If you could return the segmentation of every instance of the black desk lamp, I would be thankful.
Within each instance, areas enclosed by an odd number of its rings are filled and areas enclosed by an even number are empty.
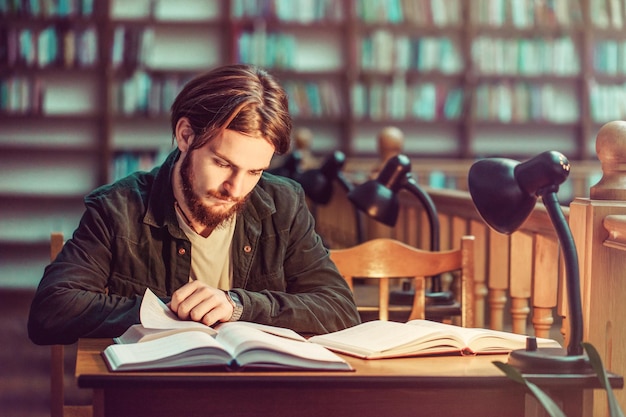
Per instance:
[[[344,153],[340,151],[335,151],[328,156],[319,168],[310,170],[298,174],[293,178],[299,182],[302,186],[306,195],[310,198],[313,203],[324,205],[329,203],[332,197],[334,184],[336,180],[346,192],[350,192],[354,187],[341,171],[343,167],[346,159]],[[358,243],[363,242],[361,218],[359,214],[355,209],[356,227],[356,231]]]
[[[405,155],[400,154],[391,158],[387,161],[376,179],[368,181],[356,187],[347,196],[357,208],[365,212],[372,218],[388,226],[395,226],[399,211],[399,204],[397,194],[401,189],[407,190],[420,200],[427,214],[430,226],[430,245],[432,251],[440,251],[440,225],[435,205],[430,197],[417,183],[411,173],[410,159]],[[454,303],[452,294],[448,292],[442,292],[440,276],[431,277],[431,291],[425,295],[435,303]]]
[[[557,234],[562,250],[566,270],[567,294],[570,318],[570,338],[567,350],[550,348],[537,349],[534,337],[529,337],[526,350],[514,350],[509,357],[509,363],[526,373],[578,373],[591,369],[586,356],[583,355],[582,338],[583,324],[577,252],[571,232],[561,209],[556,195],[559,185],[567,179],[571,166],[565,156],[557,152],[550,151],[542,153],[523,163],[503,158],[491,158],[478,161],[470,168],[468,180],[470,194],[479,213],[485,222],[496,231],[505,234],[510,234],[519,228],[531,213],[538,198],[541,198]]]

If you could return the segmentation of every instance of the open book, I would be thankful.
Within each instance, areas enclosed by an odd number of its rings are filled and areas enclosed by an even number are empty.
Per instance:
[[[102,352],[110,371],[137,370],[217,367],[235,370],[242,368],[269,369],[297,369],[347,371],[353,369],[347,362],[322,346],[304,341],[297,341],[270,334],[238,322],[224,324],[215,337],[202,331],[187,331],[140,343],[120,344],[110,345]]]
[[[213,336],[217,335],[219,330],[225,323],[210,327],[198,322],[180,320],[149,288],[145,292],[140,309],[140,318],[141,324],[137,324],[130,327],[125,333],[118,337],[114,338],[114,343],[123,344],[143,342],[156,339],[178,333],[193,331],[201,331]],[[238,322],[258,329],[268,333],[294,340],[304,341],[305,338],[290,329],[249,322]]]
[[[160,329],[150,329],[151,340],[136,342],[132,342],[132,334],[128,332],[118,338],[122,342],[108,346],[102,353],[107,366],[113,371],[156,370],[190,368],[215,368],[235,370],[243,368],[266,369],[287,369],[349,371],[353,368],[343,359],[321,345],[310,343],[292,330],[243,322],[222,323],[214,329],[198,323],[180,320],[148,289],[141,306],[141,320],[147,319],[148,325],[164,326],[160,334],[155,333]],[[135,333],[141,328],[133,325]],[[172,325],[181,326],[173,329]],[[167,324],[169,320],[176,322]]]
[[[373,359],[440,354],[460,354],[465,355],[506,353],[516,349],[525,349],[527,336],[516,334],[486,329],[461,327],[425,320],[413,320],[406,323],[387,321],[372,321],[339,331],[323,335],[313,336],[308,340],[335,351],[366,359]],[[556,340],[537,338],[538,347],[547,347],[562,348]]]

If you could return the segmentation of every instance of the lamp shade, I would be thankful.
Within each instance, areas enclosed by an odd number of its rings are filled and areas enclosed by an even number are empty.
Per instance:
[[[539,196],[549,190],[558,190],[558,186],[566,180],[569,174],[570,166],[566,156],[554,151],[548,151],[522,163],[510,159],[500,158],[493,158],[481,160],[474,163],[470,169],[468,177],[468,184],[470,193],[477,210],[485,222],[496,231],[506,234],[510,234],[519,228],[529,216],[533,209]]]
[[[370,180],[356,187],[348,193],[349,200],[360,210],[364,212],[370,217],[390,227],[395,225],[399,211],[399,205],[397,193],[404,185],[411,168],[409,158],[405,155],[400,154],[389,159],[375,180]]]
[[[345,155],[340,151],[335,151],[326,159],[320,168],[306,171],[296,176],[295,180],[301,184],[307,196],[314,202],[318,204],[327,204],[331,199],[333,192],[333,181],[338,178],[345,163]]]

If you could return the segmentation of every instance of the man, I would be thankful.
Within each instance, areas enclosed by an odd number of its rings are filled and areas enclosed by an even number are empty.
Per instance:
[[[86,209],[78,227],[55,261],[46,268],[32,303],[28,325],[29,337],[37,344],[71,343],[82,337],[116,337],[139,320],[139,309],[146,287],[163,298],[178,317],[211,325],[219,322],[242,320],[290,328],[298,332],[318,334],[337,330],[357,324],[359,319],[351,292],[337,271],[314,228],[314,221],[306,206],[302,189],[292,181],[265,173],[274,153],[283,154],[289,149],[291,123],[285,93],[273,78],[260,69],[239,64],[215,69],[190,81],[173,102],[171,120],[173,138],[177,147],[162,165],[149,173],[139,172],[110,185],[100,187],[85,198]]]

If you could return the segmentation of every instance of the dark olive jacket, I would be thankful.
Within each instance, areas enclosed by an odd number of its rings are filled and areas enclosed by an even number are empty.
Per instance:
[[[29,336],[35,344],[71,343],[82,337],[117,337],[131,325],[139,322],[139,309],[145,289],[149,288],[164,300],[189,280],[192,247],[176,220],[171,178],[173,165],[180,153],[175,150],[161,166],[149,173],[139,172],[112,184],[101,187],[85,197],[86,209],[74,234],[65,244],[57,259],[47,266],[32,303],[28,323]],[[243,211],[238,214],[232,245],[233,287],[244,305],[242,320],[289,328],[302,333],[320,334],[349,327],[359,322],[359,316],[350,290],[329,258],[328,252],[314,229],[314,220],[307,207],[301,187],[294,181],[264,173],[249,197]]]

